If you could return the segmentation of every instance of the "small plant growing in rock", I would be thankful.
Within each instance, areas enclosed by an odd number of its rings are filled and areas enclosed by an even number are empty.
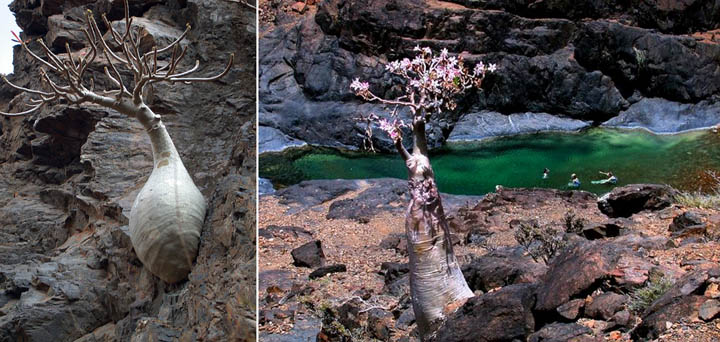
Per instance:
[[[153,47],[151,51],[141,53],[140,27],[133,27],[127,0],[124,0],[124,30],[117,31],[103,14],[102,19],[107,32],[102,31],[90,9],[85,14],[86,27],[81,30],[86,38],[86,48],[80,51],[72,51],[69,45],[65,44],[65,53],[57,54],[40,39],[36,42],[44,53],[45,59],[31,50],[26,42],[15,35],[25,52],[42,65],[39,71],[47,90],[36,90],[16,85],[2,77],[11,87],[30,96],[27,103],[28,109],[14,113],[0,112],[9,116],[25,115],[38,111],[45,104],[61,100],[73,105],[93,104],[108,108],[138,120],[146,130],[150,138],[155,168],[137,196],[131,209],[129,225],[133,247],[139,258],[150,271],[168,283],[173,283],[185,278],[189,272],[198,250],[201,229],[206,211],[205,200],[185,168],[162,120],[146,103],[149,91],[153,84],[163,82],[171,84],[215,81],[227,74],[233,63],[233,54],[222,72],[212,77],[191,77],[200,68],[199,60],[191,69],[179,70],[180,63],[187,51],[187,47],[181,48],[180,43],[190,31],[190,24],[175,41],[164,47]],[[89,71],[96,61],[105,64],[104,74],[115,89],[96,90],[95,80]],[[132,87],[127,84],[120,71],[122,67],[132,73],[133,78]]]
[[[472,297],[473,293],[468,287],[455,257],[448,224],[436,184],[434,172],[430,163],[426,132],[426,124],[430,118],[446,110],[453,110],[456,106],[456,97],[472,87],[480,87],[486,74],[495,71],[495,65],[479,63],[471,70],[466,68],[462,58],[449,55],[446,48],[436,55],[427,47],[417,47],[413,50],[418,54],[412,59],[407,58],[390,62],[385,66],[386,70],[404,81],[403,93],[396,98],[385,99],[372,92],[368,83],[355,79],[350,86],[351,90],[368,102],[378,102],[393,108],[386,119],[371,113],[364,119],[389,135],[396,149],[405,162],[408,171],[410,199],[405,221],[410,270],[410,287],[413,306],[421,339],[431,334],[444,316],[443,308],[448,304]],[[412,150],[408,151],[403,143],[404,134],[409,132],[412,137]],[[401,109],[409,111],[411,122],[405,122],[398,116]]]
[[[554,256],[567,245],[563,238],[562,233],[556,231],[550,227],[542,227],[537,224],[538,223],[534,221],[529,223],[524,222],[520,224],[518,228],[515,232],[515,238],[518,242],[528,253],[535,261],[547,264]]]
[[[674,284],[672,280],[666,277],[656,275],[651,277],[648,281],[645,287],[640,288],[634,291],[630,296],[628,307],[631,311],[637,314],[643,313],[653,302],[659,298],[673,286]]]
[[[586,220],[582,218],[578,218],[576,214],[572,209],[565,214],[563,222],[564,222],[566,233],[573,233],[577,234],[581,233],[585,225]]]
[[[647,52],[643,50],[641,50],[635,47],[632,47],[633,50],[635,54],[636,61],[638,66],[638,70],[643,68],[646,66],[647,60]]]

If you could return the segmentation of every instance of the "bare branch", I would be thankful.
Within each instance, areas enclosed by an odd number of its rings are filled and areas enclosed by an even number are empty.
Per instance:
[[[190,30],[191,29],[191,25],[187,22],[186,27],[186,28],[182,34],[174,41],[167,46],[157,51],[157,53],[162,53],[169,50],[177,45],[183,40]],[[143,58],[145,57],[144,55]]]
[[[18,90],[32,94],[34,94],[44,96],[52,96],[55,94],[40,91],[18,86],[12,83],[4,76],[2,76],[2,79],[9,85],[13,88]]]
[[[154,47],[151,52],[140,53],[140,27],[133,28],[133,18],[130,17],[128,0],[124,0],[125,22],[125,32],[119,32],[112,25],[105,14],[101,17],[109,32],[109,40],[121,49],[121,53],[114,52],[106,40],[92,12],[88,9],[85,14],[86,24],[82,31],[86,39],[87,48],[74,56],[69,44],[65,43],[65,53],[59,55],[55,53],[39,38],[38,43],[47,58],[41,57],[30,50],[26,43],[18,38],[24,49],[34,59],[58,75],[60,82],[56,82],[42,68],[40,71],[43,81],[52,92],[31,89],[13,84],[3,77],[6,83],[15,89],[35,97],[29,99],[30,109],[19,113],[1,113],[8,115],[24,115],[34,112],[47,102],[62,98],[74,104],[90,102],[115,109],[129,115],[135,115],[143,103],[144,89],[149,84],[159,82],[204,82],[213,81],[225,76],[233,65],[234,55],[230,56],[228,64],[220,74],[209,77],[186,77],[200,70],[200,64],[197,60],[192,68],[182,71],[177,70],[187,53],[188,46],[181,47],[181,42],[189,33],[191,27],[188,23],[185,29],[179,37],[163,48]],[[104,73],[112,85],[119,89],[103,91],[107,94],[115,94],[114,98],[95,94],[95,77],[89,76],[89,87],[84,86],[83,82],[87,81],[85,74],[89,67],[96,59],[99,54],[103,55],[108,65],[103,68]],[[132,91],[125,85],[118,65],[133,72],[134,84]],[[158,61],[158,54],[173,51],[169,61],[166,65]],[[123,99],[126,94],[130,99]]]
[[[45,102],[39,103],[41,104],[36,105],[30,109],[25,111],[16,113],[12,113],[4,112],[0,111],[0,115],[9,116],[20,116],[32,113],[39,109],[44,103]]]

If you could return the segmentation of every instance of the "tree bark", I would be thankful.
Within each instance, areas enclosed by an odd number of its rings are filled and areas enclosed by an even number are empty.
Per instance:
[[[472,297],[474,293],[469,289],[455,257],[449,229],[431,165],[427,153],[424,124],[424,120],[417,120],[413,126],[414,143],[413,153],[409,155],[398,139],[396,147],[405,160],[409,175],[409,187],[411,198],[406,213],[406,233],[410,272],[410,291],[417,324],[420,335],[423,340],[436,329],[444,315],[443,310],[448,304]]]
[[[185,278],[190,271],[199,248],[200,234],[206,210],[206,202],[187,171],[160,117],[142,105],[136,116],[146,129],[151,141],[154,165],[152,173],[136,198],[131,211],[129,227],[130,227],[132,243],[139,258],[150,271],[168,283],[174,283]]]

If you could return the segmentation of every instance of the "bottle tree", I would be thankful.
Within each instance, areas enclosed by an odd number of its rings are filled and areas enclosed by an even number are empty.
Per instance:
[[[87,47],[80,51],[72,51],[66,42],[66,53],[56,54],[39,38],[36,43],[43,53],[37,54],[19,37],[15,36],[27,53],[41,65],[39,71],[46,90],[31,89],[13,84],[3,76],[4,81],[13,88],[29,96],[26,105],[30,108],[16,113],[0,112],[0,114],[10,116],[26,115],[37,111],[49,102],[62,101],[74,105],[99,105],[137,119],[145,129],[150,138],[154,163],[153,171],[135,200],[131,209],[129,225],[133,247],[139,258],[151,272],[168,283],[173,283],[184,279],[190,271],[198,250],[201,230],[206,211],[206,202],[187,171],[160,116],[154,113],[146,101],[152,84],[163,82],[172,84],[215,81],[227,74],[233,63],[233,54],[221,74],[209,77],[192,77],[200,65],[198,60],[190,69],[180,70],[180,64],[187,51],[187,45],[182,49],[180,44],[192,28],[188,23],[184,32],[173,42],[162,48],[155,47],[150,51],[141,51],[141,27],[133,26],[129,11],[128,1],[124,0],[124,29],[116,30],[103,14],[104,30],[96,21],[92,12],[88,9],[85,14],[85,26],[82,30]],[[115,89],[96,89],[94,79],[89,69],[103,65],[104,74]],[[122,72],[132,74],[132,83],[125,82]]]
[[[472,87],[480,88],[486,74],[496,70],[495,64],[486,65],[480,61],[471,71],[464,66],[462,58],[449,55],[447,49],[443,49],[439,55],[434,55],[429,47],[413,49],[418,53],[412,60],[407,58],[386,64],[386,70],[400,77],[404,83],[403,94],[393,99],[382,98],[370,91],[368,83],[355,79],[350,86],[354,93],[367,101],[386,104],[393,108],[388,118],[381,118],[371,113],[366,119],[374,123],[391,138],[397,151],[404,160],[408,171],[410,202],[406,211],[405,227],[410,270],[410,284],[411,298],[420,335],[424,339],[433,332],[444,317],[444,307],[474,296],[465,280],[455,257],[449,229],[429,158],[426,134],[426,123],[444,110],[455,110],[457,97]],[[413,121],[407,124],[397,116],[400,108],[408,109]],[[412,150],[408,151],[403,143],[403,133],[408,131],[412,137]]]

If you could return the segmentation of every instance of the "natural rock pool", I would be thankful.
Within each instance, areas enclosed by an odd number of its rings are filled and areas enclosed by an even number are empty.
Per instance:
[[[629,131],[597,128],[578,133],[547,133],[507,137],[477,142],[455,143],[433,152],[431,158],[440,191],[453,194],[480,195],[493,191],[497,184],[507,187],[528,187],[567,188],[571,173],[576,173],[582,183],[580,189],[602,194],[612,189],[612,185],[591,184],[591,181],[606,178],[597,171],[612,171],[619,178],[618,185],[637,183],[651,183],[668,184],[682,190],[709,189],[713,180],[707,175],[706,170],[720,170],[720,134],[708,130],[669,135],[657,135],[641,130]],[[277,153],[266,153],[259,156],[259,176],[270,179],[277,189],[311,179],[360,179],[385,177],[406,178],[404,163],[398,155],[342,151],[318,147],[308,147]],[[547,167],[551,170],[548,179],[542,179],[542,170]]]

